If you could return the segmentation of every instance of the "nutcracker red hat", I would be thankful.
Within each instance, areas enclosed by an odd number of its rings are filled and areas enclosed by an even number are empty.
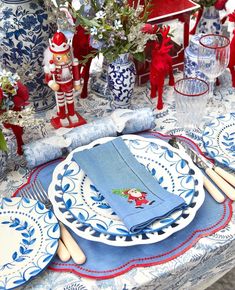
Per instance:
[[[58,31],[54,34],[53,38],[50,41],[50,47],[49,47],[51,52],[59,54],[58,53],[62,54],[68,52],[70,50],[70,46],[66,37],[62,32]]]

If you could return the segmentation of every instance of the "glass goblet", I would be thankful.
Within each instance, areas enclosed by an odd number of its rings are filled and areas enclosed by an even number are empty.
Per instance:
[[[230,54],[230,40],[226,36],[214,34],[208,34],[203,36],[199,39],[198,60],[198,69],[202,72],[208,77],[209,81],[209,103],[214,105],[213,92],[214,87],[215,79],[223,73],[227,67],[229,62]]]
[[[209,88],[207,83],[203,80],[196,78],[185,78],[178,80],[175,84],[174,89],[174,93],[176,105],[176,109],[177,125],[185,129],[194,129],[199,128],[200,130],[200,125],[205,114],[208,92]]]

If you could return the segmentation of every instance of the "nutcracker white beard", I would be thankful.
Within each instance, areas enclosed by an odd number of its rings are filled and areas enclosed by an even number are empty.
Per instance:
[[[64,81],[68,81],[72,79],[72,75],[69,68],[67,67],[63,68],[62,69],[61,76],[61,80]]]

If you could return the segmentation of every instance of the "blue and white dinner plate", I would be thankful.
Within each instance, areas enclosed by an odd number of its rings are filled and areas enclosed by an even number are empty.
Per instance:
[[[37,275],[45,269],[56,253],[58,245],[58,240],[60,236],[60,230],[58,221],[54,214],[41,203],[35,200],[15,197],[16,198],[1,198],[0,201],[0,289],[12,289],[20,286],[28,281],[33,277]]]
[[[153,243],[162,240],[177,231],[189,224],[204,201],[204,193],[201,173],[186,154],[172,147],[164,141],[155,139],[151,139],[133,135],[126,135],[122,137],[130,150],[137,160],[146,167],[164,188],[173,193],[182,196],[186,203],[193,206],[186,209],[176,211],[166,218],[157,221],[137,235],[129,232],[123,223],[102,196],[73,158],[74,153],[109,141],[114,138],[108,137],[97,140],[88,145],[76,149],[70,153],[68,157],[55,168],[49,190],[49,197],[53,205],[54,212],[59,219],[73,230],[78,235],[91,240],[99,241],[116,246],[127,246],[139,244]]]
[[[235,170],[235,113],[231,113],[224,115],[220,116],[213,120],[208,124],[206,126],[203,133],[203,140],[204,146],[210,156],[218,162],[231,169]]]

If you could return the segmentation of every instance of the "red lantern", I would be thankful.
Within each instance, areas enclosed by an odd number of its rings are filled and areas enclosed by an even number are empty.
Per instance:
[[[192,11],[199,8],[199,5],[190,0],[152,0],[151,5],[151,12],[148,19],[148,23],[153,24],[157,24],[158,26],[165,25],[170,25],[169,22],[174,21],[178,21],[183,24],[182,35],[183,41],[182,46],[172,41],[173,47],[171,53],[173,64],[173,69],[183,69],[184,55],[184,49],[188,46],[189,42],[189,30],[190,16]],[[149,80],[149,74],[151,59],[151,54],[149,54],[145,63],[136,62],[137,76],[138,76],[137,80],[139,85],[143,84]]]

